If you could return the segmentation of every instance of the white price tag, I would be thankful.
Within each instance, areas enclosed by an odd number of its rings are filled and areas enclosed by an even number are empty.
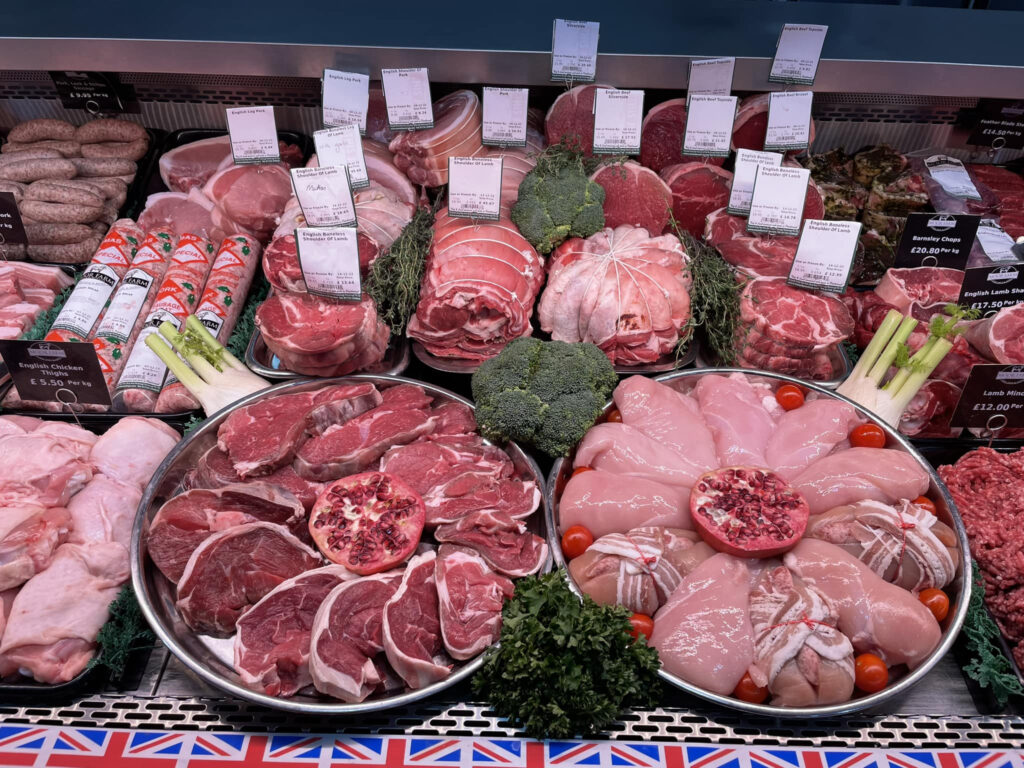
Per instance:
[[[924,163],[932,178],[941,185],[949,195],[963,199],[982,200],[981,196],[962,162],[956,158],[944,155],[935,155],[925,159]]]
[[[311,227],[356,227],[356,212],[347,167],[343,166],[330,166],[314,168],[299,168],[291,170],[293,184],[298,201],[307,225]]]
[[[280,162],[280,152],[273,106],[227,108],[226,113],[232,154],[235,164],[260,164]]]
[[[643,113],[644,90],[620,90],[600,88],[595,90],[593,150],[595,154],[639,154]]]
[[[781,154],[743,149],[738,149],[736,155],[733,178],[727,210],[728,214],[745,216],[749,214],[754,183],[758,167],[764,165],[780,167],[783,159]]]
[[[350,184],[353,189],[361,189],[369,186],[369,180],[359,132],[354,124],[316,131],[313,135],[319,167],[344,166],[348,168]]]
[[[811,91],[772,92],[770,98],[767,129],[764,150],[769,151],[807,149],[810,141],[810,126],[813,95]]]
[[[492,146],[526,146],[528,99],[529,90],[524,88],[511,88],[483,87],[482,127],[482,144]]]
[[[553,27],[552,58],[552,70],[551,79],[557,81],[591,82],[595,79],[596,71],[599,31],[599,23],[595,22],[555,19]]]
[[[340,228],[320,229],[302,228],[295,231],[298,260],[307,289],[311,293],[341,300],[356,301],[361,300],[361,290],[357,230],[353,228]]]
[[[839,293],[845,290],[862,227],[861,223],[853,221],[809,220],[804,223],[796,253],[787,282],[796,287]]]
[[[1005,262],[1015,262],[1019,259],[1011,250],[1015,243],[1014,239],[1001,228],[995,220],[989,219],[981,219],[976,236],[986,256],[992,261]]]
[[[381,73],[389,126],[393,130],[416,130],[430,128],[434,125],[428,70],[424,68],[407,68],[403,69],[382,69]]]
[[[812,85],[814,81],[828,27],[824,25],[785,24],[779,38],[768,81]]]
[[[780,167],[765,165],[757,168],[747,227],[748,232],[795,236],[799,234],[810,171],[807,169],[784,166]]]
[[[683,155],[712,157],[726,157],[730,154],[732,132],[737,110],[737,97],[695,94],[690,99],[684,133],[683,144]]]
[[[691,60],[689,67],[687,94],[688,100],[695,95],[713,95],[726,96],[731,95],[735,62],[735,57]]]
[[[448,201],[449,215],[453,217],[492,220],[500,219],[502,172],[503,161],[501,157],[450,157],[449,162],[449,182]]]
[[[361,134],[365,134],[369,95],[369,75],[324,69],[322,83],[322,121],[325,126],[355,125]]]

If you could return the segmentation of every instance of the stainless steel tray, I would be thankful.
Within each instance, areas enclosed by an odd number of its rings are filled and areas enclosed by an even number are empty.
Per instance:
[[[953,645],[967,614],[971,586],[969,548],[966,532],[952,499],[938,475],[931,466],[913,447],[909,440],[888,425],[878,420],[854,402],[819,385],[779,374],[735,368],[685,370],[657,378],[658,380],[676,388],[694,382],[702,375],[716,373],[740,373],[759,376],[780,383],[793,383],[846,402],[855,407],[861,415],[883,428],[887,434],[890,447],[897,447],[911,454],[930,477],[929,497],[935,501],[939,519],[951,526],[956,532],[959,544],[960,560],[957,579],[946,589],[950,596],[950,611],[943,623],[943,636],[938,646],[919,667],[878,693],[835,705],[799,708],[787,708],[762,704],[754,704],[709,692],[663,670],[658,673],[664,680],[685,691],[715,704],[740,710],[751,714],[782,718],[817,718],[841,716],[862,710],[882,707],[901,695],[924,678]],[[565,567],[566,563],[559,545],[558,500],[571,475],[573,455],[555,461],[548,478],[547,529],[556,567]],[[605,407],[605,415],[612,410],[614,404],[610,401]],[[569,584],[576,592],[580,591],[570,577]]]
[[[844,348],[840,344],[833,348],[834,354],[830,355],[833,365],[833,370],[840,371],[839,375],[832,379],[824,381],[817,381],[806,379],[794,379],[802,383],[810,383],[828,390],[836,390],[852,371],[852,364]],[[703,349],[698,349],[694,366],[697,369],[715,368],[714,362],[702,357]],[[745,373],[770,373],[757,369],[741,368]],[[786,374],[774,374],[784,376]]]
[[[421,386],[439,402],[456,401],[472,407],[471,402],[449,391],[427,383],[399,377],[357,375],[331,379],[304,379],[287,382],[253,394],[216,413],[181,442],[158,467],[141,500],[133,531],[131,558],[132,580],[143,613],[160,640],[186,667],[207,683],[233,696],[272,708],[307,714],[355,714],[408,705],[443,691],[470,677],[483,663],[482,655],[458,665],[453,674],[443,681],[398,695],[349,704],[325,697],[298,696],[288,699],[273,697],[244,686],[230,665],[212,648],[183,623],[176,609],[174,586],[152,565],[147,556],[145,538],[149,524],[162,504],[181,490],[183,477],[196,463],[199,457],[215,443],[219,426],[231,412],[246,405],[281,394],[307,391],[338,383],[366,381],[387,386],[406,382]],[[503,446],[519,473],[535,480],[541,492],[541,507],[528,522],[539,535],[546,535],[545,524],[548,518],[543,474],[533,459],[514,443]],[[550,554],[543,570],[550,569]]]
[[[254,331],[246,350],[245,363],[254,372],[270,380],[291,380],[305,378],[303,374],[295,373],[284,368],[279,358],[268,349],[259,328]],[[367,375],[388,376],[397,376],[404,372],[410,363],[409,344],[408,339],[392,337],[384,356],[380,362],[360,372]]]

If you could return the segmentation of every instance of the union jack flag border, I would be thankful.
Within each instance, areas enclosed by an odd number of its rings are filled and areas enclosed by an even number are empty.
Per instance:
[[[262,765],[283,768],[1024,768],[1020,750],[877,750],[764,747],[686,743],[603,741],[536,741],[514,738],[451,738],[427,736],[335,736],[323,734],[257,734],[151,731],[0,724],[0,768],[28,767],[35,768],[256,768]]]

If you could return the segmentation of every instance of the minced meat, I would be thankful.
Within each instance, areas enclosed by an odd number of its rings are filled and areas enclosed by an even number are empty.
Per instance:
[[[979,448],[966,454],[953,465],[940,467],[938,472],[949,489],[962,518],[969,538],[971,553],[979,565],[986,584],[986,602],[1004,634],[1011,643],[1017,664],[1024,667],[1024,449],[1010,454],[1002,454],[990,448]]]

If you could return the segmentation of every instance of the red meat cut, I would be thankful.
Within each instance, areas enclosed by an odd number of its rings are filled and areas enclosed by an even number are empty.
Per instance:
[[[430,550],[411,559],[407,565],[399,588],[385,605],[382,631],[383,643],[388,661],[410,688],[422,688],[449,676],[452,668],[445,653],[441,633],[435,571],[436,552]]]
[[[837,298],[789,286],[784,277],[754,279],[744,288],[740,306],[742,322],[783,345],[805,350],[808,345],[817,351],[834,345],[851,336],[854,330],[854,321],[847,307]]]
[[[936,379],[928,379],[914,396],[901,416],[899,423],[899,430],[902,434],[913,437],[951,437],[950,421],[962,393],[961,388],[947,381]]]
[[[593,155],[594,111],[595,91],[600,88],[608,89],[612,86],[590,84],[577,86],[559,95],[547,113],[545,120],[545,135],[549,145],[557,144],[564,138],[578,146],[586,157]]]
[[[384,649],[382,633],[384,606],[396,592],[401,582],[402,573],[394,570],[357,579],[335,587],[327,596],[315,617],[310,648],[310,669],[315,687],[320,691],[350,703],[361,702],[386,681],[377,662]]]
[[[934,267],[919,267],[915,268],[891,268],[886,271],[875,290],[877,296],[904,314],[909,314],[912,304],[925,305],[954,302],[958,300],[964,274],[962,270]]]
[[[439,420],[433,434],[438,435],[462,435],[476,432],[477,425],[472,407],[457,401],[452,401],[440,405],[435,408],[433,413]]]
[[[341,566],[334,564],[306,572],[281,583],[243,614],[237,623],[237,632],[234,642],[234,667],[245,685],[272,696],[291,697],[313,682],[309,667],[311,639],[315,616],[328,594],[339,584],[354,579],[354,575]]]
[[[195,631],[221,637],[231,635],[240,616],[280,583],[299,574],[322,565],[320,556],[278,524],[260,522],[237,526],[214,534],[201,543],[190,558],[178,586],[176,605],[185,623]]]
[[[264,251],[262,262],[264,275],[276,291],[306,293],[307,288],[299,262],[295,234],[287,234],[274,238]],[[368,269],[381,250],[377,242],[362,232],[357,232],[357,240],[361,275],[365,277]]]
[[[679,226],[698,239],[704,235],[706,217],[713,212],[728,205],[733,174],[716,166],[699,162],[689,162],[670,165],[660,170],[660,176],[667,184],[672,194],[672,214]]]
[[[655,172],[633,161],[600,167],[590,179],[603,187],[606,194],[603,207],[605,219],[605,226],[613,229],[625,224],[643,228],[653,235],[661,234],[666,228],[672,208],[672,190]]]
[[[325,377],[342,376],[364,369],[383,360],[389,342],[390,329],[378,316],[375,303],[366,293],[359,302],[346,302],[305,293],[283,292],[271,294],[257,310],[254,321],[270,351],[277,356],[287,370],[305,375]]]
[[[444,543],[439,549],[435,564],[435,577],[438,595],[441,632],[445,648],[453,658],[462,660],[472,658],[497,641],[501,628],[502,610],[505,599],[512,597],[515,588],[510,580],[494,573],[483,558],[474,550]]]
[[[305,521],[305,511],[301,504],[292,494],[262,483],[253,483],[245,485],[231,485],[215,490],[189,490],[170,499],[160,508],[150,524],[146,544],[148,552],[154,563],[171,582],[176,583],[180,580],[191,555],[200,544],[215,532],[239,525],[261,521],[283,525],[296,537],[309,539]]]
[[[723,258],[739,272],[748,277],[763,277],[788,276],[795,257],[799,239],[795,237],[781,236],[744,236],[721,243],[717,247]]]
[[[253,479],[245,480],[238,475],[228,454],[215,445],[200,457],[192,471],[185,478],[185,489],[215,489],[235,483],[262,483],[288,492],[295,496],[307,512],[311,509],[322,489],[322,484],[312,482],[298,476],[290,464],[274,470],[269,474]]]
[[[380,86],[374,86],[369,89],[369,96],[366,120],[366,136],[371,139],[386,144],[394,138],[396,133],[390,129],[387,115],[386,102],[383,90]]]
[[[278,395],[240,408],[229,414],[218,430],[218,447],[229,455],[239,476],[243,478],[267,474],[291,461],[306,431],[321,432],[333,424],[345,421],[378,405],[383,397],[371,383],[361,383],[353,385],[338,385],[311,392]]]
[[[999,310],[994,316],[975,322],[966,333],[966,340],[989,359],[1002,364],[1024,364],[1024,303]]]
[[[648,112],[643,121],[641,131],[641,147],[640,160],[641,164],[659,173],[670,166],[691,161],[699,161],[702,165],[719,166],[724,164],[726,158],[702,158],[682,155],[682,151],[687,111],[685,98],[670,99],[655,106]]]
[[[462,545],[477,551],[495,571],[511,577],[521,577],[536,573],[541,569],[548,556],[548,548],[544,539],[527,531],[525,523],[513,519],[504,512],[493,510],[481,510],[463,517],[454,523],[441,526],[435,531],[435,538],[440,542]]]
[[[750,96],[742,100],[739,104],[737,115],[733,128],[732,143],[732,150],[747,149],[762,151],[764,147],[767,131],[770,94],[765,93]],[[809,142],[813,143],[815,136],[815,124],[812,118],[809,129]],[[793,151],[787,154],[794,154],[799,151]]]
[[[217,205],[213,213],[213,223],[225,231],[241,231],[251,233],[263,242],[268,241],[292,193],[292,184],[287,165],[282,163],[271,165],[233,165],[219,171],[207,181],[203,189],[204,194]]]

